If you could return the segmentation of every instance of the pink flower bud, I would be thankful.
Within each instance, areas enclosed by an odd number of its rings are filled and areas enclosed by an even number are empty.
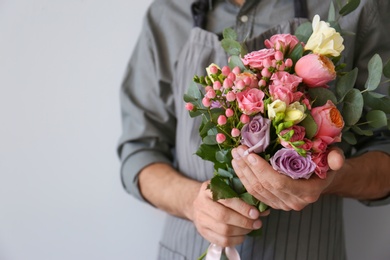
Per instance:
[[[214,90],[215,89],[209,89],[211,90],[207,91],[206,96],[210,99],[211,99],[215,98],[216,94]]]
[[[245,88],[245,84],[243,80],[238,80],[235,85],[237,89],[242,90]]]
[[[248,115],[244,114],[243,113],[240,117],[240,122],[244,124],[248,123],[250,121],[250,117]]]
[[[264,79],[261,79],[258,84],[259,87],[265,87],[267,83],[266,82]]]
[[[275,52],[275,59],[278,61],[280,61],[284,59],[284,56],[282,52],[278,50],[278,51]]]
[[[228,78],[233,81],[237,80],[236,79],[236,74],[235,74],[232,72],[228,74],[227,78]]]
[[[238,137],[240,134],[240,130],[236,128],[233,128],[231,131],[231,135],[234,137]]]
[[[227,121],[227,118],[223,115],[221,115],[219,116],[217,122],[218,120],[218,125],[225,125]]]
[[[263,70],[262,68],[261,75],[266,78],[270,78],[271,76],[271,74],[267,68],[264,68]]]
[[[293,62],[289,57],[285,62],[285,66],[290,68],[291,67],[293,66]]]
[[[205,97],[202,99],[202,104],[206,107],[210,107],[211,103],[209,98]]]
[[[225,114],[227,118],[228,116],[228,118],[233,116],[234,115],[234,111],[232,109],[228,108],[227,110],[226,108]]]
[[[223,87],[226,89],[230,89],[233,85],[233,81],[231,79],[227,78],[226,78],[223,83]]]
[[[216,90],[220,90],[221,88],[222,87],[220,82],[219,81],[215,81],[213,84],[213,89]]]
[[[325,56],[320,55],[316,54],[309,54],[304,56],[297,61],[295,65],[295,71],[298,76],[302,78],[304,83],[310,87],[319,87],[325,85],[336,78],[335,66],[331,60]]]
[[[252,79],[249,77],[245,77],[243,80],[246,86],[250,86],[252,83]]]
[[[205,89],[206,94],[207,92],[213,89],[211,86],[206,86]]]
[[[216,136],[216,140],[219,144],[223,143],[226,139],[226,136],[224,134],[220,133],[219,132]]]
[[[234,92],[230,91],[229,91],[226,96],[226,100],[229,102],[231,102],[235,100],[236,98],[236,96]]]
[[[212,66],[210,67],[210,71],[213,75],[214,74],[218,73],[218,68],[216,66]]]
[[[232,72],[237,75],[241,73],[241,71],[239,67],[237,65],[233,70]]]
[[[186,103],[185,107],[188,111],[192,111],[194,109],[194,105],[191,103]]]
[[[224,66],[222,69],[222,75],[227,76],[228,76],[228,75],[231,71],[229,67],[228,66]]]
[[[263,64],[264,68],[270,68],[272,66],[272,62],[270,58],[269,57],[263,60]]]

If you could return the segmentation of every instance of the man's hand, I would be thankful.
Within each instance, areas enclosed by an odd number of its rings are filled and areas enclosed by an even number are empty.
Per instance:
[[[326,179],[321,179],[314,174],[310,179],[301,179],[295,180],[274,170],[270,164],[258,155],[254,154],[244,155],[244,153],[248,148],[244,146],[240,146],[232,150],[233,159],[232,164],[237,175],[241,180],[248,192],[258,199],[272,208],[286,210],[286,211],[293,210],[299,211],[309,204],[314,203],[328,186],[330,185],[334,178],[334,173],[330,171]],[[343,153],[339,150],[335,149],[330,152],[328,156],[328,160],[331,170],[339,170],[342,166],[344,162]]]
[[[268,215],[269,211],[261,213],[254,207],[237,198],[223,200],[213,201],[211,191],[207,188],[208,182],[204,182],[201,187],[198,194],[193,203],[193,210],[191,219],[194,223],[199,233],[210,242],[223,247],[234,246],[240,244],[244,241],[245,235],[254,230],[261,228],[262,223],[259,217]]]

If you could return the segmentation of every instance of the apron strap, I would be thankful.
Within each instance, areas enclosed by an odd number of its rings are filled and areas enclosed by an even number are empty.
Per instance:
[[[207,24],[207,15],[208,11],[212,8],[212,0],[197,0],[192,3],[191,8],[192,15],[193,19],[193,23],[194,27],[199,27],[203,29],[205,29],[205,28]],[[294,7],[295,17],[298,18],[308,18],[308,12],[306,0],[294,0]]]

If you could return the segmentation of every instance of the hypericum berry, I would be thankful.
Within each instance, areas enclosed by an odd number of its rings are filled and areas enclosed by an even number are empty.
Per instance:
[[[206,96],[210,99],[211,99],[215,98],[216,94],[217,93],[213,90],[215,89],[211,89],[207,91]]]
[[[272,66],[272,62],[270,58],[267,58],[263,60],[263,64],[264,68],[270,68]]]
[[[267,68],[263,68],[261,72],[261,75],[266,78],[270,78],[271,76],[271,74]]]
[[[278,50],[278,51],[275,52],[275,59],[278,61],[280,61],[284,59],[284,56],[282,52]]]
[[[194,105],[191,103],[186,103],[185,107],[188,111],[192,111],[194,109]]]
[[[219,116],[217,122],[218,120],[218,125],[225,125],[227,121],[227,118],[223,115],[221,115]]]
[[[206,86],[205,89],[206,94],[209,90],[213,89],[214,88],[210,86]]]
[[[236,128],[233,128],[231,131],[231,135],[234,137],[238,137],[240,134],[240,130]]]
[[[219,132],[216,136],[216,139],[217,143],[221,144],[221,143],[225,142],[226,138],[226,136],[224,134],[220,133]]]
[[[245,88],[245,84],[243,80],[238,80],[235,85],[236,88],[240,90],[243,90]]]
[[[234,67],[232,72],[237,75],[241,73],[241,71],[239,67],[237,65],[235,68]]]
[[[227,108],[229,109],[226,109],[225,114],[227,118],[228,116],[228,118],[233,116],[234,114],[234,112],[231,108]]]
[[[230,89],[233,85],[233,81],[231,79],[227,78],[226,78],[223,83],[223,87],[226,89]]]
[[[226,96],[226,100],[229,102],[231,102],[235,100],[236,98],[236,94],[234,93],[235,92],[229,91]]]
[[[220,90],[222,86],[220,82],[219,81],[215,81],[213,84],[213,89],[216,90]]]
[[[236,74],[235,74],[232,72],[228,74],[227,78],[228,78],[233,81],[237,80],[236,79]]]
[[[250,121],[250,117],[248,115],[244,114],[243,113],[240,117],[240,122],[244,124],[248,123]]]
[[[252,79],[249,77],[245,77],[243,80],[246,86],[250,86],[252,83]]]
[[[264,79],[261,79],[258,84],[259,87],[265,87],[267,83],[266,82]]]
[[[289,57],[287,60],[286,58],[285,65],[285,66],[290,68],[291,67],[293,66],[293,62]]]
[[[210,67],[210,71],[213,75],[214,74],[218,73],[218,68],[216,66],[212,66]]]
[[[202,99],[202,104],[206,107],[210,107],[211,103],[209,98],[205,97]]]
[[[227,77],[231,71],[229,67],[228,66],[224,66],[222,69],[222,75],[226,76]]]

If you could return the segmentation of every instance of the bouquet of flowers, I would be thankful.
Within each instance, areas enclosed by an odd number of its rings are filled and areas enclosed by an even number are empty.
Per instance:
[[[382,73],[390,79],[390,63],[383,65],[380,55],[374,55],[368,65],[368,76],[364,90],[354,88],[358,72],[357,68],[345,73],[341,54],[344,48],[341,30],[335,19],[335,7],[331,5],[328,22],[322,21],[317,14],[311,23],[302,24],[294,34],[278,34],[265,41],[265,48],[248,53],[244,44],[237,42],[237,34],[231,29],[224,29],[222,46],[230,56],[227,67],[213,64],[206,68],[207,76],[195,76],[193,83],[184,97],[185,105],[191,117],[202,116],[202,122],[199,129],[202,142],[196,154],[203,159],[213,162],[215,171],[209,186],[215,200],[238,197],[262,211],[266,210],[267,206],[248,193],[235,173],[231,163],[231,150],[241,144],[245,145],[249,148],[247,152],[256,153],[269,162],[275,170],[294,179],[303,178],[308,179],[314,174],[323,179],[329,169],[327,157],[331,145],[342,141],[353,145],[357,143],[356,135],[373,135],[373,130],[386,126],[390,128],[388,117],[390,102],[388,97],[373,92],[381,82]],[[352,6],[357,1],[351,1],[339,11],[339,15],[345,15],[353,11],[357,6]],[[199,84],[205,89],[199,91]]]

